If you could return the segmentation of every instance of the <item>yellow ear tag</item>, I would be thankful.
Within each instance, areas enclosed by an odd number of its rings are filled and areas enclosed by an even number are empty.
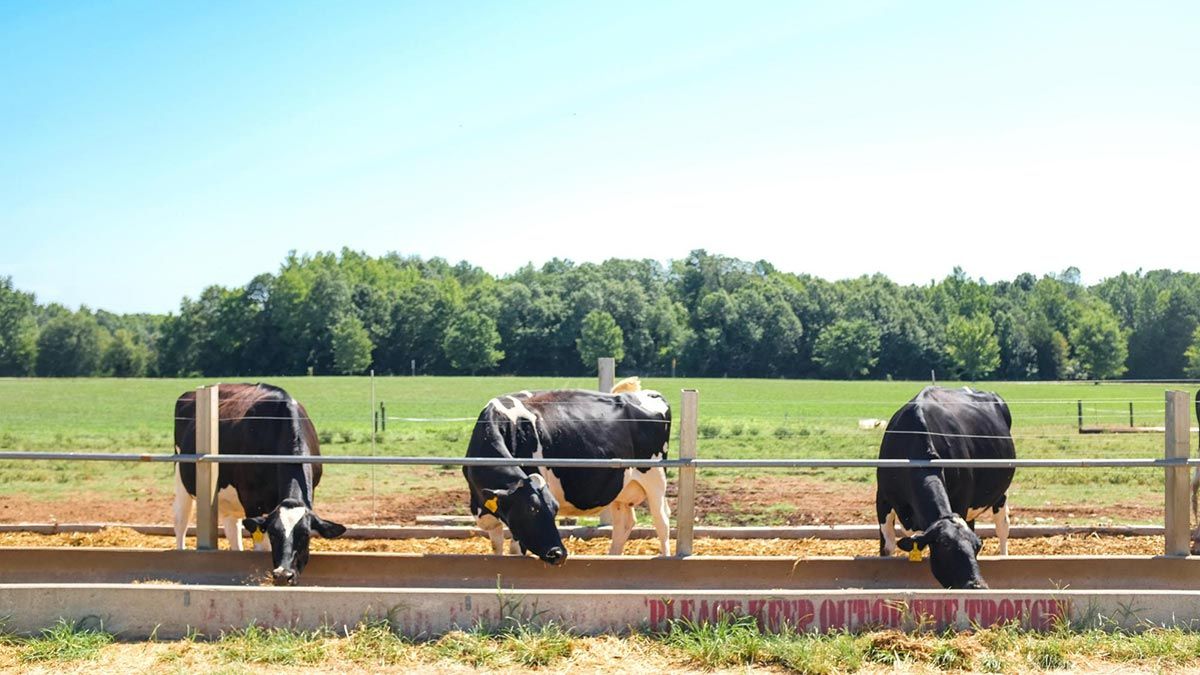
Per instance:
[[[914,562],[923,562],[923,557],[922,553],[918,547],[915,544],[912,549],[908,553],[908,557],[909,561]]]
[[[494,496],[484,502],[485,509],[486,508],[494,513],[498,510],[498,498]]]
[[[252,534],[252,541],[256,544],[260,544],[263,539],[263,534],[261,530],[255,530]]]

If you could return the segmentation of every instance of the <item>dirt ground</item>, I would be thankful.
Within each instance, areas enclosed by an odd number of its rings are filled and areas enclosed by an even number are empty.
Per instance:
[[[699,524],[737,525],[742,524],[791,526],[827,524],[874,524],[874,486],[823,482],[796,476],[770,476],[702,491],[697,496],[696,512]],[[103,498],[80,492],[67,501],[42,502],[11,495],[0,495],[0,523],[112,523],[167,524],[171,522],[172,494],[150,494],[130,499]],[[428,488],[411,488],[400,494],[378,495],[373,506],[369,495],[335,501],[318,499],[317,510],[324,517],[337,522],[388,525],[413,524],[418,515],[467,515],[467,501],[463,488]],[[1162,520],[1162,504],[1149,505],[1132,501],[1102,506],[1083,504],[1009,504],[1013,524],[1054,523],[1086,524],[1153,522]],[[674,482],[670,483],[668,493],[674,513]]]
[[[746,540],[702,538],[695,540],[693,551],[698,555],[749,555],[802,557],[825,556],[872,556],[877,554],[879,544],[872,540],[767,539]],[[1060,536],[1009,540],[1010,555],[1158,555],[1164,550],[1162,537],[1088,536]],[[127,528],[113,527],[94,533],[63,533],[48,535],[29,533],[0,533],[0,547],[58,546],[79,547],[118,547],[168,549],[174,546],[174,537],[141,534]],[[313,551],[380,552],[419,554],[487,554],[491,552],[490,542],[481,536],[467,539],[405,539],[399,540],[313,539]],[[610,541],[606,538],[583,540],[571,538],[566,542],[568,550],[575,555],[607,555]],[[626,546],[625,555],[658,555],[659,548],[657,540],[632,540]],[[982,555],[995,554],[996,541],[986,538]],[[222,540],[220,546],[225,549],[227,543]]]

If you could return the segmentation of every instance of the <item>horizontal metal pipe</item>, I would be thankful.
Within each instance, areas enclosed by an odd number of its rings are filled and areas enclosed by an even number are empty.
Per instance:
[[[96,453],[68,452],[0,451],[0,461],[7,460],[26,460],[49,461],[61,460],[78,461],[147,462],[178,463],[195,463],[197,456],[191,455],[132,453]]]
[[[1065,467],[1096,468],[1106,467],[1161,468],[1184,465],[1200,467],[1200,458],[1160,458],[998,459],[938,459],[934,460],[817,458],[801,459],[782,458],[766,459],[711,459],[625,460],[450,457],[288,456],[262,455],[117,454],[113,453],[22,452],[0,451],[0,460],[132,461],[137,462],[257,464],[341,464],[431,466],[540,466],[554,468],[674,468],[689,465],[699,468],[856,468],[871,467],[896,468],[1061,468]]]

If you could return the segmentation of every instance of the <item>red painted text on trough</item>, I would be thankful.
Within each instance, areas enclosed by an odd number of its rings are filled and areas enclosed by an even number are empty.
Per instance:
[[[1022,598],[914,598],[909,600],[884,598],[831,599],[781,598],[774,599],[685,597],[670,599],[646,599],[649,625],[657,628],[677,619],[701,623],[718,621],[723,616],[751,616],[765,630],[777,630],[786,626],[798,630],[833,630],[875,627],[902,628],[918,625],[941,628],[955,625],[985,627],[1013,622],[1032,629],[1049,629],[1056,621],[1069,617],[1070,602],[1066,600]]]

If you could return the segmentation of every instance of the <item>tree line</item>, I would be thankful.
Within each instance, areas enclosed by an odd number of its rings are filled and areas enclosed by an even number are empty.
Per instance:
[[[880,274],[836,281],[779,271],[766,261],[749,262],[699,250],[665,265],[656,261],[613,259],[597,264],[555,260],[498,277],[468,263],[390,254],[376,257],[345,249],[338,253],[290,254],[275,274],[260,274],[241,287],[210,286],[168,315],[126,314],[40,303],[8,278],[0,278],[0,376],[234,376],[362,373],[580,375],[593,372],[597,356],[614,356],[622,372],[717,377],[926,379],[930,373],[966,379],[1039,380],[1200,377],[1200,275],[1166,270],[1120,274],[1092,286],[1082,285],[1078,269],[991,283],[970,277],[958,268],[946,278],[923,285],[898,285]]]

